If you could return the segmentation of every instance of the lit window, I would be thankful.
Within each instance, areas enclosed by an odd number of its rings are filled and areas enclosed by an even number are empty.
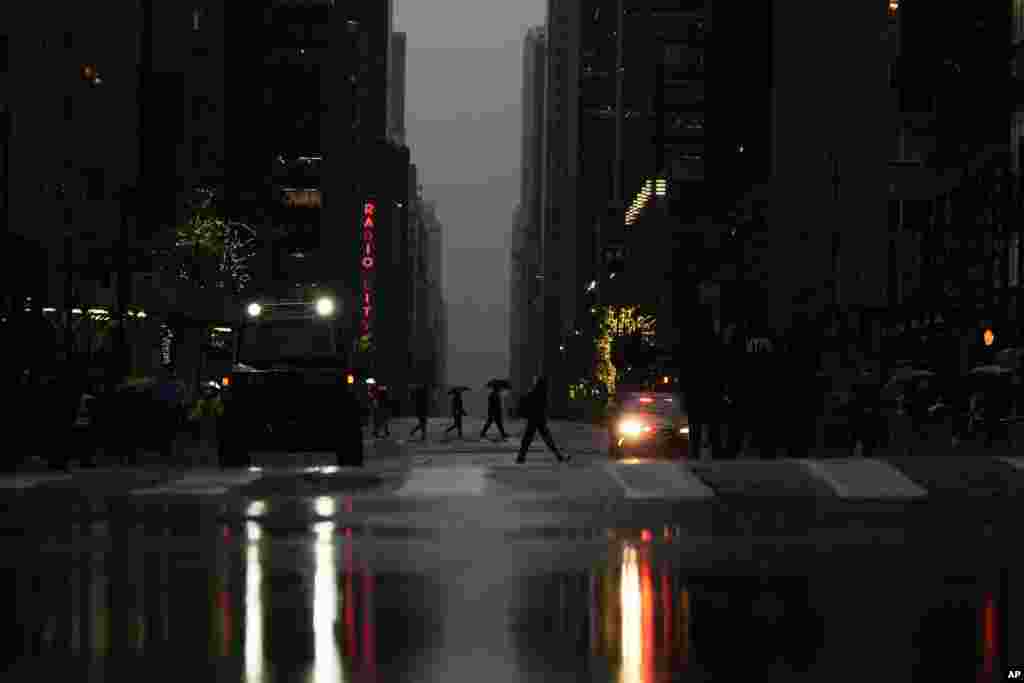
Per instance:
[[[899,6],[899,0],[889,0],[888,6],[889,10],[889,16],[896,16]]]

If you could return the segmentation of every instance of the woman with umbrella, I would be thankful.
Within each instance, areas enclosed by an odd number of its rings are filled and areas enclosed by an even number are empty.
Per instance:
[[[485,438],[486,434],[492,423],[496,425],[503,441],[509,439],[504,428],[502,410],[501,391],[509,388],[509,384],[506,380],[494,379],[486,385],[492,390],[488,397],[488,416],[480,435],[481,440]]]
[[[452,411],[453,424],[446,429],[445,433],[446,437],[452,430],[457,430],[459,439],[463,439],[463,428],[462,417],[469,414],[464,409],[462,394],[465,391],[469,390],[469,387],[461,386],[457,386],[450,389],[449,393],[452,397],[451,409]]]

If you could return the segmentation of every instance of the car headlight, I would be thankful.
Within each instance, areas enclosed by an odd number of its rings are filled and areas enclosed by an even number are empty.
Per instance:
[[[619,432],[624,435],[631,436],[636,436],[642,434],[645,430],[645,425],[638,420],[628,419],[619,423]]]

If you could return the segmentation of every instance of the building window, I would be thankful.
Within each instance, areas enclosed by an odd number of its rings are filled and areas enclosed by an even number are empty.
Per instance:
[[[201,24],[202,10],[199,8],[193,8],[192,13],[192,30],[196,32],[200,30]]]
[[[71,95],[65,95],[63,102],[63,112],[65,121],[73,121],[73,99]]]

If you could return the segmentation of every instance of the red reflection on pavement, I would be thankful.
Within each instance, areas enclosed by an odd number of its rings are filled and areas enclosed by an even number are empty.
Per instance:
[[[989,594],[985,596],[982,609],[983,661],[982,672],[978,682],[987,682],[993,680],[993,673],[995,669],[995,662],[998,652],[996,641],[996,624],[997,612],[993,596]]]
[[[374,602],[375,579],[366,566],[363,570],[363,606],[363,645],[364,655],[363,670],[366,677],[364,681],[376,681],[376,668],[375,627],[373,610]]]
[[[345,535],[349,541],[345,545],[344,580],[345,584],[344,603],[344,618],[346,633],[346,655],[354,660],[357,656],[358,652],[356,640],[356,635],[353,580],[353,563],[351,539],[352,535],[352,529],[345,529]]]
[[[662,601],[663,623],[663,647],[665,652],[671,652],[673,647],[672,626],[672,602],[670,578],[667,566],[662,570]]]
[[[218,605],[221,611],[222,623],[222,639],[221,656],[229,656],[230,648],[232,621],[231,618],[230,593],[224,589],[218,593]]]
[[[655,643],[655,605],[651,564],[645,547],[640,554],[640,571],[642,616],[642,672],[644,679],[644,683],[654,683],[656,674],[654,657]]]

